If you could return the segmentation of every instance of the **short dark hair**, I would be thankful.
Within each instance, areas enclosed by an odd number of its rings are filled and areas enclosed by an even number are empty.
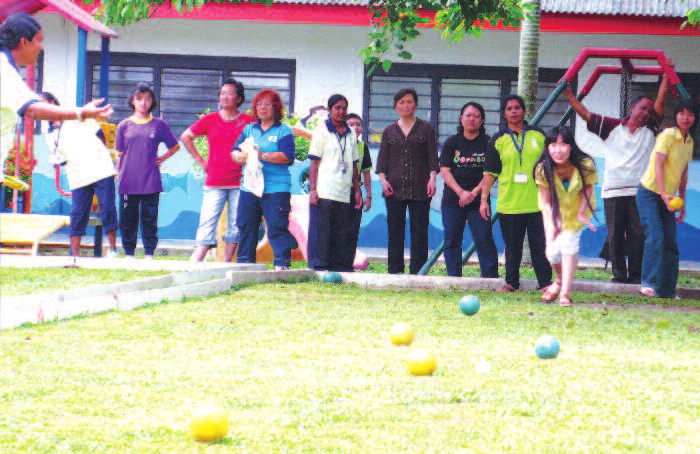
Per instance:
[[[151,87],[146,83],[138,83],[134,89],[131,93],[128,103],[132,110],[136,110],[133,103],[135,97],[139,94],[144,93],[149,93],[151,97],[152,101],[151,108],[150,106],[149,113],[151,113],[157,106],[157,102],[155,93]]]
[[[690,99],[680,99],[677,103],[674,109],[674,123],[677,127],[677,122],[676,118],[678,114],[683,110],[687,110],[693,113],[695,117],[694,123],[691,125],[690,129],[694,132],[698,124],[700,113],[699,114],[700,109],[697,103]]]
[[[413,98],[417,107],[418,103],[418,96],[416,90],[412,88],[405,88],[400,90],[394,95],[393,102],[393,107],[396,107],[396,105],[400,99],[401,99],[408,94],[412,95]]]
[[[31,42],[42,28],[38,20],[26,13],[18,13],[10,16],[0,25],[0,47],[5,47],[11,50],[16,49],[22,37]]]
[[[524,99],[520,96],[516,94],[511,94],[502,99],[500,109],[500,113],[502,117],[505,113],[505,110],[507,105],[509,101],[516,100],[522,108],[524,110],[526,110]]]
[[[240,82],[239,82],[234,78],[227,78],[222,84],[222,89],[226,85],[234,85],[238,99],[237,108],[245,102],[245,94],[244,85]]]
[[[346,121],[352,119],[357,119],[361,121],[359,122],[362,122],[362,118],[357,114],[353,113],[350,113],[346,115]]]
[[[471,106],[480,111],[481,117],[483,121],[481,125],[479,130],[481,135],[486,133],[484,123],[485,125],[485,111],[482,105],[476,102],[472,101],[465,104],[462,108],[460,112],[460,120],[458,120],[457,132],[460,134],[464,134],[464,127],[461,123],[461,117],[466,109]]]
[[[348,106],[350,104],[349,103],[347,99],[344,95],[340,94],[334,94],[329,97],[328,101],[327,106],[329,110],[335,105],[341,101],[345,101]]]
[[[53,104],[57,106],[61,106],[56,96],[49,92],[45,91],[37,93],[41,99],[42,98],[46,99],[49,104]]]

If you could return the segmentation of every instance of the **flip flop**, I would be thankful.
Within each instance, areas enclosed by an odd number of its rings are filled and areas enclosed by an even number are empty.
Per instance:
[[[559,294],[561,289],[561,285],[555,282],[548,286],[542,296],[541,301],[545,304],[552,304]],[[557,291],[553,291],[554,288]]]
[[[573,303],[570,298],[562,296],[562,297],[559,298],[559,302],[558,303],[560,307],[573,307]]]

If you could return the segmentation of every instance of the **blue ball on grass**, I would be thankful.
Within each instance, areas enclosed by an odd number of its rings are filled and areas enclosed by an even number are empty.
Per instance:
[[[322,278],[322,282],[327,283],[341,283],[342,281],[342,276],[340,273],[336,272],[325,272]]]
[[[560,345],[558,341],[554,336],[550,335],[544,335],[540,337],[536,343],[535,350],[537,356],[542,359],[553,359],[557,357],[559,353],[560,349]]]
[[[460,301],[460,311],[464,314],[470,316],[475,315],[479,311],[480,307],[480,303],[478,297],[471,295],[465,295]]]

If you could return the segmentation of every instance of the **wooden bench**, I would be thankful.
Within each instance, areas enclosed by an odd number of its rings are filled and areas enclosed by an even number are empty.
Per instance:
[[[47,237],[61,228],[70,225],[70,216],[25,214],[1,213],[0,218],[0,253],[8,253],[37,255],[40,242]],[[87,226],[96,226],[94,256],[102,256],[102,230],[101,219],[91,217]]]

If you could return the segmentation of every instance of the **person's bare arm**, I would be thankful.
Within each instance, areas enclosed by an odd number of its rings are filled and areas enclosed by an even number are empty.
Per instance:
[[[668,78],[666,74],[664,74],[660,85],[658,94],[656,100],[654,104],[654,109],[660,118],[663,118],[664,114],[664,104],[665,98],[668,92],[669,86]],[[667,66],[674,68],[674,64],[673,60],[669,58],[667,61]]]
[[[316,205],[318,201],[317,186],[318,171],[321,160],[313,159],[312,158],[309,171],[310,191],[310,202],[312,205]]]
[[[161,156],[156,157],[156,165],[160,166],[161,164],[171,157],[178,151],[180,150],[180,144],[178,143]]]
[[[473,201],[476,196],[476,193],[463,189],[459,185],[451,172],[450,167],[441,167],[441,175],[446,185],[450,188],[456,193],[459,198],[459,204],[462,208],[467,205]]]
[[[568,85],[563,92],[569,103],[573,109],[581,118],[587,122],[590,121],[591,115],[587,108],[579,101],[573,93]]]
[[[688,179],[688,163],[686,166],[682,174],[679,189],[679,197],[685,201],[686,197],[686,191]],[[677,218],[677,223],[682,223],[686,216],[686,208],[685,203],[680,212]]]
[[[195,161],[199,163],[199,164],[206,173],[207,169],[207,162],[200,154],[196,148],[194,142],[196,136],[189,128],[183,132],[180,139],[186,149]]]
[[[490,221],[491,213],[488,201],[488,197],[492,186],[496,178],[490,173],[485,173],[480,184],[481,188],[481,196],[480,213],[483,219]]]
[[[68,108],[55,105],[44,102],[36,102],[29,105],[25,111],[25,115],[30,118],[38,120],[58,121],[71,120],[78,120],[90,118],[107,118],[112,115],[113,109],[111,105],[99,106],[105,100],[101,98],[92,101],[80,108]]]

